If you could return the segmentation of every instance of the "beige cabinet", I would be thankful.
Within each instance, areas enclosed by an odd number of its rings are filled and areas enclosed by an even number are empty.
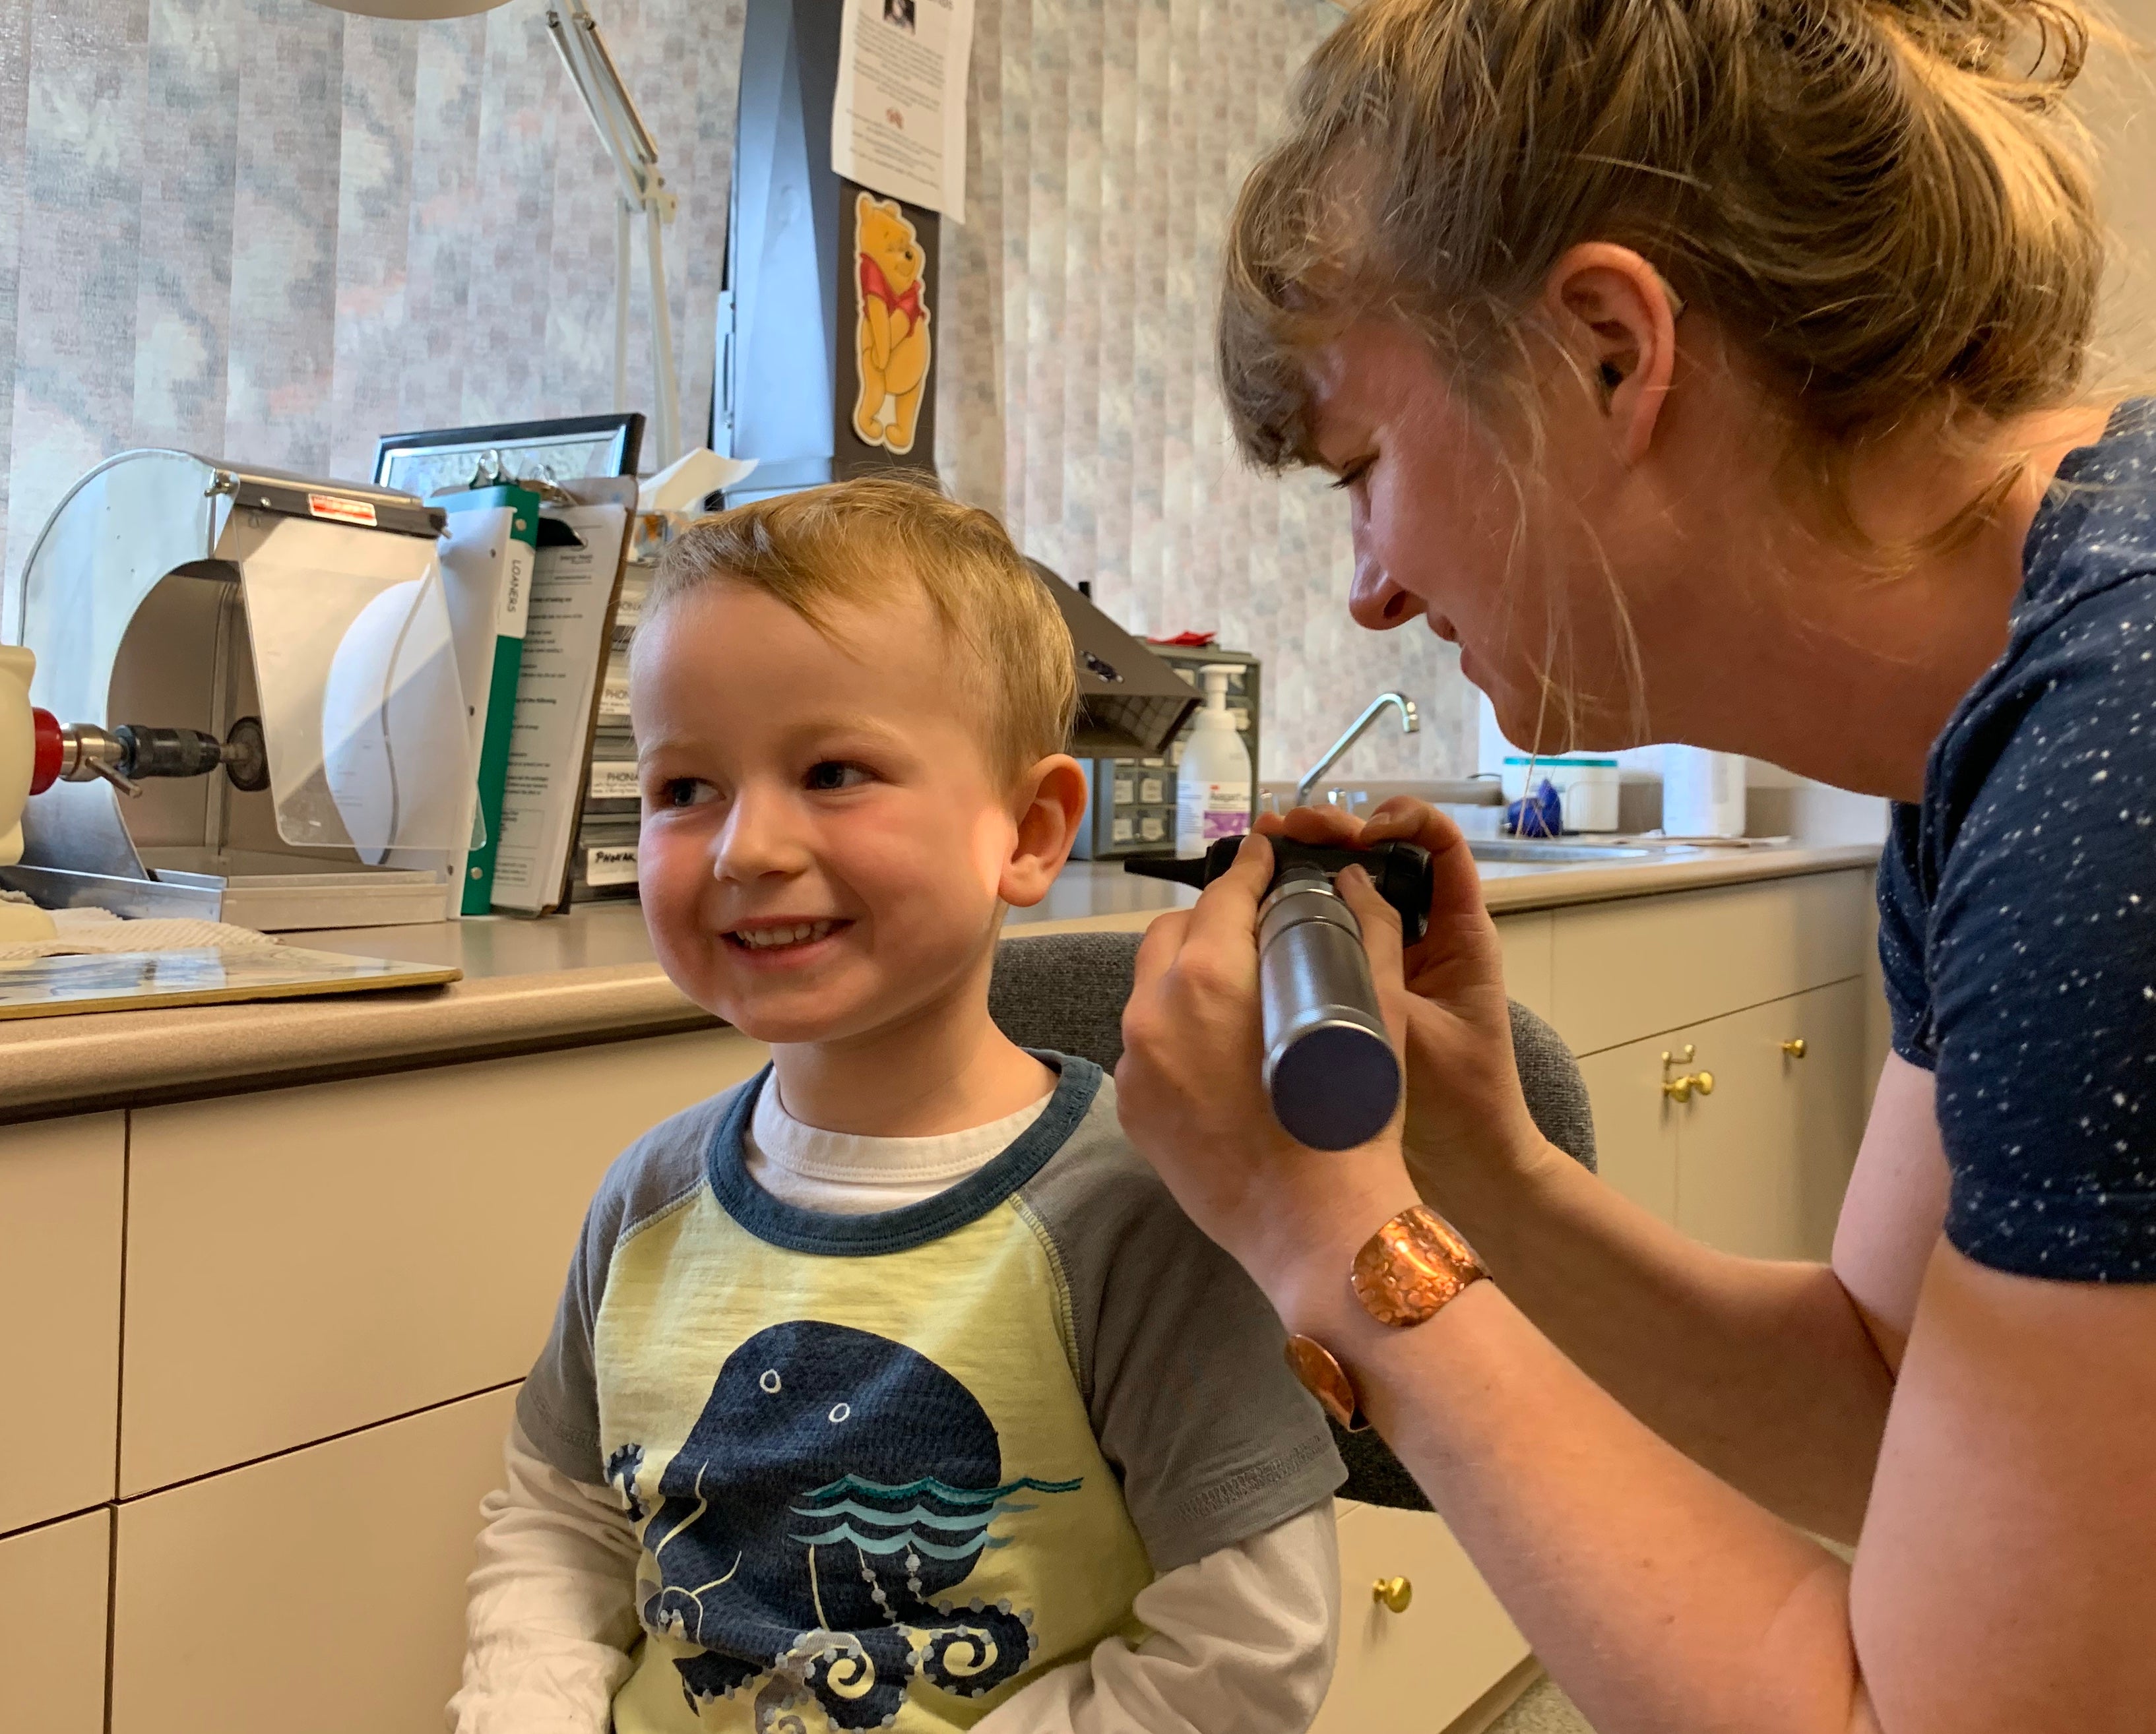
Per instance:
[[[21,1734],[102,1734],[105,1726],[110,1512],[102,1510],[0,1539],[0,1728]]]
[[[1861,975],[1870,937],[1870,880],[1862,871],[1842,871],[1564,910],[1553,917],[1550,1019],[1575,1054],[1584,1055]]]
[[[1606,1184],[1662,1220],[1673,1223],[1677,1219],[1677,1107],[1663,1091],[1662,1083],[1671,1074],[1659,1057],[1669,1049],[1667,1037],[1653,1037],[1584,1057],[1578,1062],[1594,1119],[1599,1173]]]
[[[114,1495],[113,1439],[119,1389],[121,1291],[126,1129],[124,1116],[114,1113],[0,1127],[0,1533],[102,1504]]]
[[[501,1483],[501,1446],[510,1423],[514,1393],[506,1390],[470,1399],[130,1502],[120,1511],[114,1592],[111,1734],[260,1734],[303,1728],[309,1734],[439,1734],[462,1659],[465,1593],[482,1495]]]
[[[1703,1243],[1748,1257],[1825,1259],[1864,1124],[1868,1043],[1866,985],[1860,977],[1591,1055],[1580,1062],[1595,1114],[1602,1177],[1617,1190]],[[1665,1085],[1704,1074],[1712,1080],[1711,1091],[1692,1086],[1675,1098]]]
[[[1504,978],[1509,997],[1548,1020],[1553,1016],[1553,967],[1554,916],[1547,911],[1498,917],[1496,925],[1503,955]]]
[[[732,1032],[713,1031],[141,1111],[133,1116],[120,1489],[126,1497],[521,1378],[548,1329],[584,1208],[619,1152],[660,1118],[743,1079],[763,1062],[762,1048]]]
[[[1432,1514],[1343,1503],[1340,1508],[1339,1538],[1342,1588],[1342,1633],[1334,1681],[1312,1734],[1437,1733],[1471,1707],[1528,1656],[1528,1645],[1440,1519]],[[1373,1592],[1381,1583],[1391,1589],[1394,1579],[1405,1580],[1406,1604],[1396,1612]]]
[[[1867,1038],[1865,985],[1860,977],[1714,1021],[1684,1034],[1698,1049],[1694,1066],[1712,1072],[1716,1089],[1676,1106],[1677,1139],[1676,1224],[1691,1237],[1731,1252],[1761,1258],[1825,1259],[1863,1128]]]

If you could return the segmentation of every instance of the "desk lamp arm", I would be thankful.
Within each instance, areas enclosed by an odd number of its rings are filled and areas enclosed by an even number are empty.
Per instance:
[[[630,265],[629,223],[639,213],[645,218],[652,310],[652,346],[655,392],[654,418],[660,469],[681,455],[679,398],[663,252],[663,225],[675,217],[678,203],[658,168],[658,151],[584,0],[558,0],[546,13],[549,33],[621,182],[622,197],[617,216],[617,281],[614,383],[617,408],[627,408],[628,338]]]

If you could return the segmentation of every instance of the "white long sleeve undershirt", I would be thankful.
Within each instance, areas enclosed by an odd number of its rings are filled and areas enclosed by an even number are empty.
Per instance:
[[[1162,1575],[1136,1597],[1133,1613],[1152,1634],[1135,1647],[1115,1636],[1033,1681],[975,1726],[978,1734],[1301,1734],[1315,1716],[1330,1680],[1337,1645],[1340,1586],[1333,1516],[1329,1501],[1246,1540]],[[542,1459],[518,1427],[506,1445],[506,1487],[486,1497],[470,1593],[463,1686],[448,1707],[454,1734],[606,1734],[613,1698],[629,1675],[638,1628],[633,1593],[639,1541],[611,1488],[580,1484]],[[789,1203],[839,1214],[896,1209],[944,1190],[1000,1152],[1039,1114],[1047,1098],[1001,1121],[937,1138],[881,1139],[830,1133],[801,1125],[783,1111],[775,1081],[761,1093],[748,1140],[748,1167],[760,1185]]]

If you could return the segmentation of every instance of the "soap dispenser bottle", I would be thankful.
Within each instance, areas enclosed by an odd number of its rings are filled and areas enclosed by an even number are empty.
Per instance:
[[[1239,670],[1233,665],[1213,664],[1201,669],[1206,700],[1183,745],[1177,777],[1176,852],[1183,857],[1202,854],[1214,840],[1246,833],[1250,828],[1253,791],[1250,757],[1226,700],[1229,680]]]

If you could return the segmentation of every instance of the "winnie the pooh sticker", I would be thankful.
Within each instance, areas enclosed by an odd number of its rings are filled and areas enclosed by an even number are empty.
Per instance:
[[[914,225],[902,213],[898,204],[862,192],[857,197],[855,239],[860,394],[852,420],[861,441],[901,457],[912,450],[931,361],[930,313],[922,295],[925,256]]]

